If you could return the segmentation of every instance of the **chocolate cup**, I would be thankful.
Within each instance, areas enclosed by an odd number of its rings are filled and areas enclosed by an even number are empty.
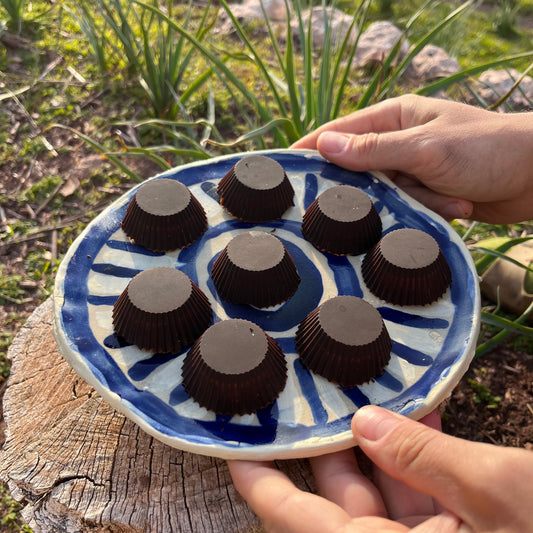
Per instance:
[[[254,223],[265,222],[279,219],[287,209],[293,205],[294,190],[282,166],[275,160],[265,156],[256,155],[245,157],[236,163],[230,170],[219,182],[217,189],[220,199],[220,204],[233,216],[243,221]]]
[[[131,280],[114,305],[112,313],[113,326],[117,335],[144,350],[162,353],[179,352],[192,344],[210,325],[212,318],[212,310],[208,299],[195,283],[184,272],[168,267],[155,267],[139,273]]]
[[[164,252],[186,247],[198,239],[207,230],[207,218],[203,207],[185,185],[175,180],[166,178],[159,178],[148,181],[139,188],[129,204],[124,218],[121,225],[126,235],[139,245],[156,252]]]
[[[230,241],[213,264],[211,276],[219,295],[225,300],[235,304],[246,304],[261,308],[269,307],[283,303],[291,297],[296,291],[300,282],[300,278],[293,260],[281,241],[272,235],[261,231],[252,231],[239,234]]]
[[[187,392],[199,405],[219,414],[228,415],[240,415],[252,413],[271,404],[279,396],[285,385],[287,378],[287,364],[279,345],[257,325],[249,321],[240,319],[231,319],[215,323],[198,339],[185,358],[182,369],[183,386]]]
[[[317,248],[322,251],[338,255],[356,255],[366,252],[380,239],[382,231],[382,223],[370,197],[364,192],[355,187],[347,185],[338,185],[330,188],[323,192],[308,208],[304,214],[302,222],[302,231],[305,238]]]
[[[311,312],[299,325],[295,337],[296,348],[302,363],[315,373],[344,387],[352,387],[369,381],[375,377],[382,374],[391,357],[391,340],[382,318],[378,311],[368,302],[353,296],[339,296],[328,300]]]
[[[420,230],[404,228],[392,231],[386,235],[367,253],[362,263],[362,274],[364,282],[372,293],[387,302],[398,305],[427,305],[439,299],[446,291],[452,281],[450,268],[435,239],[430,235]]]

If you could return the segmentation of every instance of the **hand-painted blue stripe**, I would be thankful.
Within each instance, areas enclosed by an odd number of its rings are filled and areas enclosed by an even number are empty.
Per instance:
[[[124,338],[113,333],[104,339],[103,343],[106,348],[114,349],[118,349],[132,345],[132,343],[127,342]]]
[[[287,354],[292,353],[292,354],[296,353],[295,341],[293,336],[289,337],[275,337],[276,342],[279,344],[280,348],[284,354]]]
[[[158,353],[150,355],[145,359],[141,360],[136,363],[128,370],[128,374],[131,379],[135,381],[141,381],[147,378],[150,374],[161,366],[171,361],[181,354],[185,352],[185,350],[181,351],[183,352],[166,354]],[[175,379],[179,379],[177,375]]]
[[[145,255],[151,257],[157,257],[164,256],[166,253],[158,252],[154,252],[142,246],[137,245],[132,242],[128,241],[121,241],[111,239],[107,241],[106,245],[110,248],[130,253]]]
[[[433,358],[430,356],[420,351],[413,348],[400,343],[397,341],[392,340],[392,352],[399,357],[406,360],[411,364],[418,366],[430,366],[433,362]]]
[[[91,270],[98,273],[116,277],[125,278],[133,278],[137,274],[141,272],[142,270],[123,267],[116,265],[108,263],[99,263],[92,266]]]
[[[174,406],[178,405],[190,399],[189,395],[186,392],[182,383],[173,389],[170,395],[169,401],[169,405]]]
[[[368,397],[358,388],[360,387],[343,388],[341,387],[342,392],[359,408],[365,405],[369,405],[370,401]]]
[[[400,325],[421,329],[427,329],[431,330],[436,329],[448,329],[449,323],[446,319],[440,318],[432,318],[410,313],[387,307],[379,307],[378,309],[383,319],[393,322]]]
[[[363,292],[353,266],[346,256],[338,256],[328,253],[323,254],[327,257],[328,263],[333,272],[339,296],[340,295],[350,295],[362,298],[363,296]]]
[[[397,393],[401,392],[403,390],[403,386],[402,382],[395,378],[390,373],[385,370],[381,376],[374,378],[376,382],[385,387]]]
[[[214,182],[206,181],[201,184],[201,187],[202,191],[218,203],[220,199],[220,198],[217,192],[217,186]]]
[[[224,441],[234,441],[243,444],[248,442],[247,438],[243,438],[243,434],[250,433],[250,440],[254,441],[257,437],[261,443],[266,444],[274,441],[276,437],[278,412],[277,402],[259,410],[256,414],[259,422],[259,426],[247,426],[230,422],[234,416],[228,415],[216,415],[215,421],[208,421],[196,420],[198,424],[208,430],[212,436]],[[171,392],[169,404],[175,406],[191,399],[181,383]]]
[[[277,424],[273,416],[267,414],[261,421],[262,423],[258,426],[252,426],[242,425],[230,422],[232,417],[224,416],[217,416],[215,421],[196,420],[195,423],[204,430],[201,432],[210,435],[209,443],[218,440],[227,447],[245,447],[249,445],[268,444],[274,442],[276,438],[277,428]],[[264,417],[259,410],[257,417]],[[273,408],[271,406],[261,411],[267,411]]]
[[[118,298],[119,295],[101,296],[93,295],[89,294],[87,298],[87,302],[92,305],[101,306],[113,306]]]
[[[305,177],[305,188],[303,205],[305,211],[317,197],[318,187],[318,183],[317,176],[312,173],[307,173]]]
[[[313,415],[313,419],[316,425],[322,425],[327,423],[328,417],[327,413],[322,403],[311,373],[303,364],[298,357],[294,362],[294,370],[301,387],[302,391],[305,391],[305,397]]]

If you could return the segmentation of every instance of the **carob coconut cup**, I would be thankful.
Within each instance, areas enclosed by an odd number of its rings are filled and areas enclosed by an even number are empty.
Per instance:
[[[219,255],[212,267],[211,276],[215,286],[221,298],[235,304],[247,304],[260,308],[265,308],[280,304],[289,299],[296,291],[300,282],[300,278],[293,260],[283,244],[276,236],[260,231],[250,231],[238,235],[232,239]]]
[[[222,415],[240,415],[252,413],[273,403],[285,386],[287,378],[287,363],[279,345],[257,325],[247,320],[239,319],[231,319],[214,323],[196,342],[186,356],[182,368],[183,385],[188,394],[201,406]]]
[[[356,255],[366,252],[380,239],[382,232],[382,222],[371,199],[366,193],[355,187],[347,185],[340,185],[331,187],[319,195],[304,213],[302,224],[302,231],[305,238],[320,250],[338,255]]]
[[[139,245],[156,252],[166,252],[186,247],[198,239],[206,230],[208,225],[206,214],[202,206],[186,186],[176,180],[165,178],[159,178],[148,181],[139,188],[127,207],[126,213],[121,225],[126,235]]]
[[[120,337],[144,350],[163,353],[179,352],[192,344],[209,326],[212,320],[212,309],[207,297],[187,275],[180,271],[170,267],[154,267],[146,270],[138,274],[131,280],[114,305],[112,313],[112,321],[115,332]]]
[[[279,219],[287,209],[293,205],[294,190],[282,166],[272,158],[260,155],[246,156],[237,162],[219,182],[217,189],[221,205],[233,216],[243,221],[254,223],[265,222]]]
[[[372,293],[387,302],[398,305],[427,305],[439,299],[451,284],[451,270],[436,240],[430,235],[420,230],[405,228],[392,231],[384,236],[374,248],[367,253],[362,263],[362,274],[364,282]]]
[[[326,301],[310,313],[299,325],[295,337],[296,348],[302,363],[315,373],[344,387],[351,387],[365,383],[382,373],[391,356],[391,340],[380,313],[371,304],[357,297],[344,295],[332,298]]]

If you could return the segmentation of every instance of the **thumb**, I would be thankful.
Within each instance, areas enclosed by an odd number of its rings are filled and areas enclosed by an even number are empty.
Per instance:
[[[332,131],[326,131],[320,134],[317,141],[317,148],[322,156],[341,167],[356,171],[379,170],[394,170],[410,174],[416,174],[421,169],[418,161],[419,157],[426,157],[419,150],[419,142],[412,142],[416,128],[405,130],[378,133],[372,132],[360,134],[354,134]]]
[[[430,495],[476,530],[496,531],[498,523],[505,530],[519,531],[522,524],[519,509],[528,508],[531,492],[527,480],[533,477],[533,455],[524,450],[504,448],[482,443],[474,443],[443,434],[422,424],[375,406],[365,406],[355,413],[352,424],[355,440],[367,456],[384,472],[420,492]],[[508,529],[511,524],[517,527]]]

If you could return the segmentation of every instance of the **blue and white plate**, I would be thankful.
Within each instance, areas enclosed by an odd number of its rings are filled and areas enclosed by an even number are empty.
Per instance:
[[[137,186],[117,200],[95,219],[71,246],[58,271],[55,290],[55,335],[63,357],[113,406],[138,423],[143,429],[165,443],[187,451],[226,458],[262,459],[308,457],[353,446],[350,424],[353,413],[364,404],[376,404],[414,418],[421,418],[446,398],[467,369],[474,353],[480,323],[478,278],[469,253],[460,238],[446,222],[398,189],[383,175],[347,171],[325,161],[314,151],[277,150],[260,152],[277,160],[284,167],[295,190],[295,204],[279,221],[254,225],[241,222],[228,215],[217,202],[216,184],[244,154],[220,157],[179,167],[151,179],[164,177],[178,180],[188,186],[207,212],[209,227],[204,236],[187,248],[164,254],[151,252],[131,242],[119,226]],[[210,299],[216,321],[228,318],[246,318],[256,323],[279,342],[287,358],[289,373],[286,387],[274,404],[250,416],[221,416],[200,407],[186,393],[181,383],[181,367],[185,354],[151,354],[132,345],[122,345],[114,334],[111,317],[113,305],[132,277],[144,269],[165,265],[182,270],[192,278]],[[323,190],[337,184],[352,184],[369,193],[382,219],[384,233],[404,226],[429,232],[437,240],[452,270],[452,286],[438,302],[428,306],[394,306],[372,296],[362,281],[360,266],[363,256],[341,257],[319,252],[303,238],[301,231],[302,213]],[[393,342],[392,357],[383,375],[362,386],[344,389],[307,370],[296,355],[294,341],[295,328],[310,311],[326,300],[342,293],[365,298],[381,312]],[[302,281],[295,295],[279,308],[263,310],[221,301],[210,278],[210,269],[218,254],[237,233],[253,228],[272,233],[282,240],[294,260]]]

